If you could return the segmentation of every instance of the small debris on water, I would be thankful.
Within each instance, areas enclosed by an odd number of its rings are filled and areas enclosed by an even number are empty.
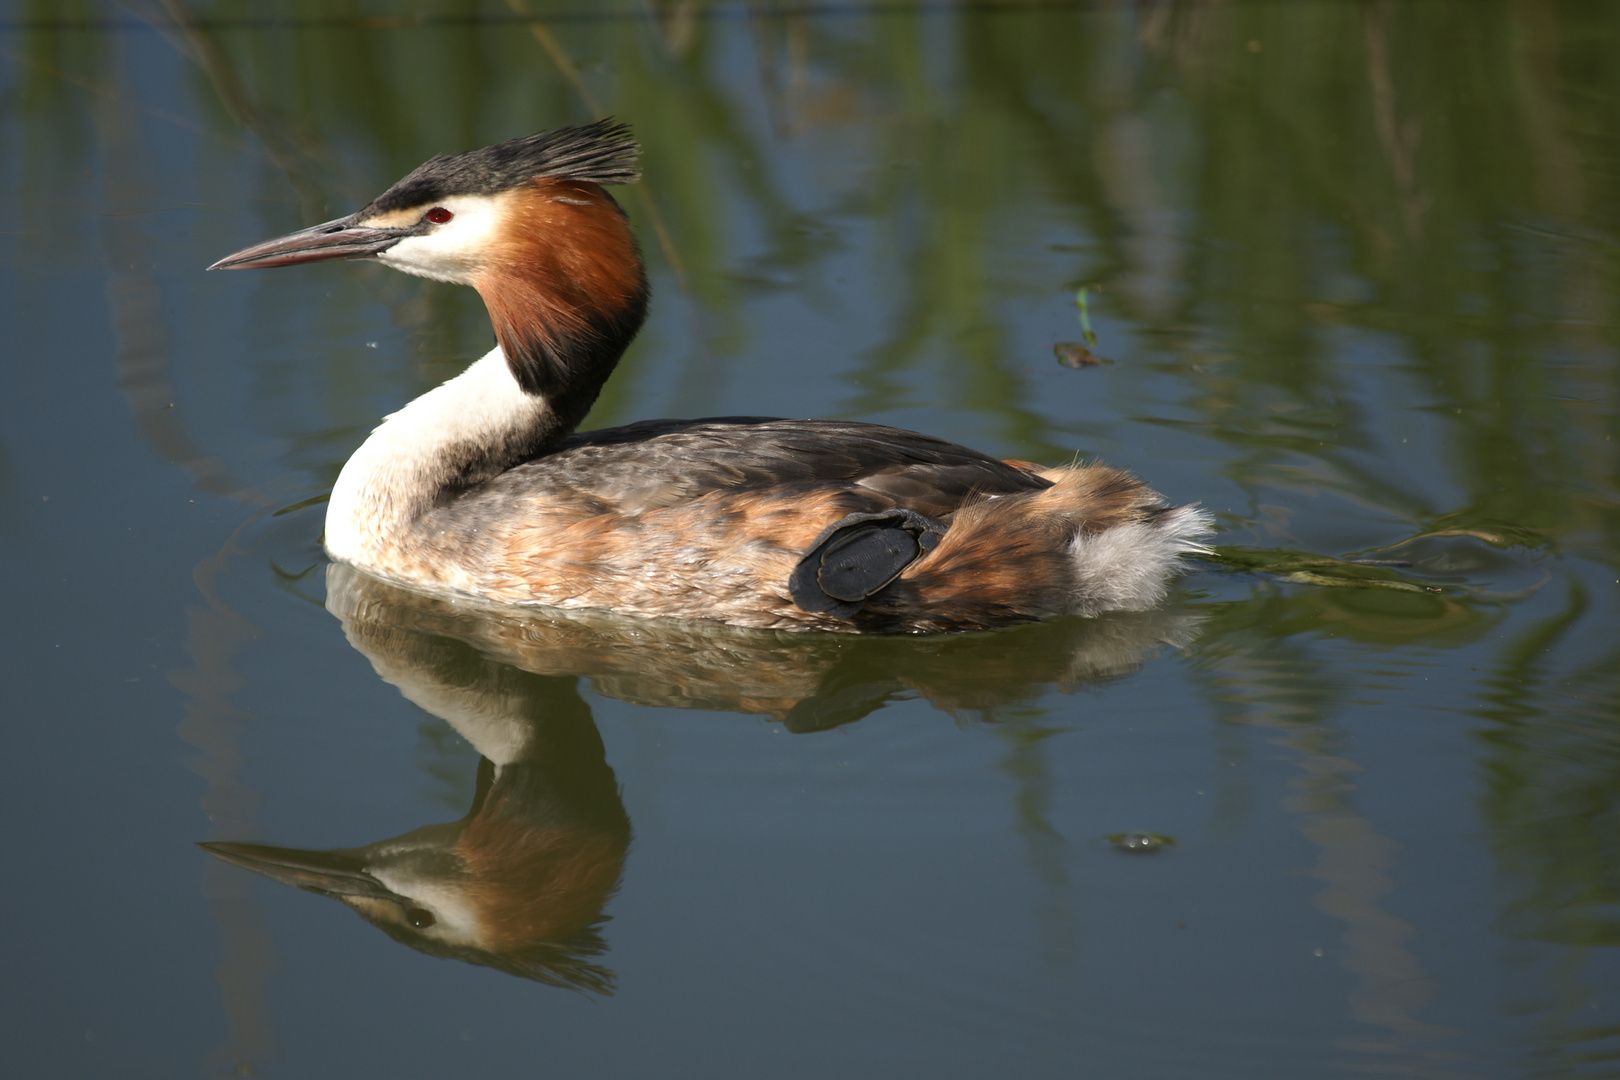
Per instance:
[[[1099,339],[1092,328],[1089,316],[1088,293],[1101,291],[1100,286],[1083,286],[1077,290],[1075,301],[1084,342],[1059,342],[1054,345],[1054,354],[1060,363],[1072,369],[1078,369],[1112,364],[1114,362],[1095,353]]]
[[[1110,835],[1104,838],[1118,849],[1127,853],[1140,854],[1156,852],[1166,847],[1175,846],[1176,842],[1174,838],[1166,835],[1137,831],[1130,831]]]
[[[1075,369],[1079,369],[1106,365],[1110,365],[1114,362],[1098,355],[1084,344],[1077,342],[1059,342],[1054,345],[1054,355],[1063,366]]]

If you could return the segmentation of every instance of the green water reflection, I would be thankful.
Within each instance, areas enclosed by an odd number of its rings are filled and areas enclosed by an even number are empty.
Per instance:
[[[655,275],[655,317],[596,406],[589,427],[666,414],[844,415],[923,428],[1006,456],[1059,462],[1079,453],[1131,465],[1178,501],[1203,500],[1224,526],[1221,554],[1190,576],[1180,605],[1151,619],[1038,627],[959,642],[687,642],[663,652],[553,640],[519,667],[593,679],[596,693],[651,709],[694,708],[768,715],[799,734],[875,724],[892,703],[921,697],[949,715],[993,722],[1051,954],[1072,955],[1085,918],[1064,905],[1073,867],[1051,810],[1068,690],[1097,679],[1125,684],[1153,649],[1172,656],[1221,755],[1247,762],[1254,731],[1294,769],[1287,796],[1267,804],[1256,783],[1232,779],[1212,812],[1229,827],[1275,818],[1310,846],[1315,907],[1338,921],[1349,1014],[1376,1034],[1351,1048],[1402,1069],[1497,1073],[1491,1049],[1550,1075],[1606,1075],[1616,1067],[1620,870],[1620,456],[1620,7],[1602,3],[1470,0],[807,6],[658,0],[611,10],[526,1],[359,2],[95,4],[24,0],[0,21],[0,195],[14,211],[0,238],[18,282],[17,349],[51,338],[35,273],[94,277],[83,303],[111,325],[115,379],[147,448],[237,515],[319,496],[374,420],[488,348],[488,325],[474,295],[360,267],[244,285],[200,279],[199,268],[243,242],[346,213],[429,155],[612,112],[632,123],[645,146],[646,181],[624,194]],[[1472,741],[1474,829],[1452,841],[1484,852],[1496,878],[1491,939],[1450,945],[1475,959],[1455,965],[1432,950],[1460,897],[1410,899],[1397,851],[1411,821],[1365,810],[1370,774],[1411,761],[1421,724],[1462,723]],[[194,626],[185,741],[227,759],[235,664],[264,621],[212,593]],[[239,593],[323,602],[314,513],[293,514],[288,550],[200,567],[237,576]],[[1453,988],[1487,967],[1511,987],[1489,1005],[1518,1019],[1510,1050],[1484,1033],[1493,1021],[1443,1006]],[[17,444],[0,447],[1,541],[25,534],[29,520]],[[1108,367],[1066,369],[1051,347],[1082,336],[1073,297],[1082,286]],[[234,780],[211,788],[218,820],[256,829]],[[1074,666],[1082,640],[1130,637],[1108,663]],[[266,962],[226,925],[237,974]],[[450,634],[500,659],[489,625]],[[1155,678],[1139,678],[1132,701],[1156,709]],[[435,750],[422,767],[459,781]],[[244,1034],[237,1057],[267,1052]]]

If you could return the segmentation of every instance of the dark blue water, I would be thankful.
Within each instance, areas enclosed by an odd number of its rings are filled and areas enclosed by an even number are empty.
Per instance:
[[[654,3],[615,11],[533,4],[255,6],[174,2],[158,7],[15,3],[0,18],[0,525],[4,746],[0,1044],[8,1072],[36,1077],[584,1075],[597,1076],[1608,1076],[1620,1071],[1620,503],[1616,483],[1620,422],[1620,9],[1604,4],[1304,2],[815,7]],[[843,641],[427,602],[328,567],[320,548],[324,492],[374,422],[487,350],[491,334],[475,294],[361,264],[205,276],[202,267],[247,243],[352,211],[426,157],[610,113],[633,124],[646,148],[644,182],[623,195],[654,273],[654,315],[588,422],[737,413],[860,418],[924,430],[1010,458],[1117,463],[1220,518],[1220,556],[1197,564],[1164,611],[950,638]],[[466,816],[449,830],[488,865],[478,893],[502,933],[459,948],[375,928],[340,903],[211,857],[197,842],[352,849]],[[1134,831],[1164,838],[1144,855],[1109,840]],[[1078,343],[1104,363],[1067,367]]]

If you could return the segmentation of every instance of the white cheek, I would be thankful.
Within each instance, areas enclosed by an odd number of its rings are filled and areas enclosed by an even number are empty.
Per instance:
[[[483,947],[483,928],[476,909],[465,890],[408,875],[374,870],[375,876],[391,890],[434,913],[436,923],[427,935],[453,944]]]
[[[381,262],[400,270],[433,279],[462,284],[470,284],[495,239],[499,213],[489,200],[450,199],[441,204],[455,215],[451,221],[423,235],[407,237],[377,255]]]
[[[432,237],[406,237],[379,254],[379,260],[396,269],[409,273],[437,280],[459,283],[466,281],[470,271],[463,258],[447,255],[443,250],[432,243]]]

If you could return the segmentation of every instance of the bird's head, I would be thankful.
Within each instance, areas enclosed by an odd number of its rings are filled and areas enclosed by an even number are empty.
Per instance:
[[[640,148],[626,125],[604,119],[586,126],[553,130],[462,153],[436,157],[421,165],[356,213],[247,247],[214,263],[209,269],[267,268],[339,259],[373,258],[410,274],[476,287],[484,299],[514,377],[529,393],[558,395],[571,387],[593,383],[591,398],[645,319],[647,284],[641,256],[627,219],[603,186],[636,181]]]
[[[629,831],[549,827],[503,813],[498,791],[479,813],[462,822],[434,825],[357,849],[309,850],[230,842],[208,842],[200,845],[215,857],[288,885],[339,900],[394,939],[422,952],[498,969],[549,984],[611,994],[613,974],[594,960],[607,948],[598,931],[604,905],[618,887]]]

